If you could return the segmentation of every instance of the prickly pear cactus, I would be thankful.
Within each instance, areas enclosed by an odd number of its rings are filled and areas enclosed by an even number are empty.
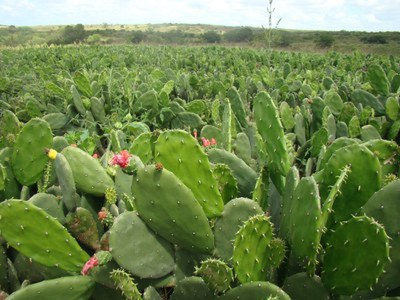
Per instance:
[[[37,118],[34,118],[24,125],[15,142],[12,157],[12,164],[13,172],[16,178],[22,185],[29,186],[37,182],[41,176],[44,169],[48,161],[45,150],[47,148],[51,148],[53,139],[51,130],[49,124],[41,119]]]
[[[400,232],[400,208],[399,204],[400,186],[400,180],[397,179],[384,187],[373,195],[362,208],[362,212],[373,218],[378,222],[384,226],[385,230],[390,238],[390,262],[385,266],[385,271],[379,279],[376,285],[374,285],[374,291],[383,294],[390,290],[397,288],[399,285],[398,279],[400,276],[400,257],[398,254],[400,250],[400,241],[397,234]]]
[[[130,275],[130,274],[121,269],[116,269],[118,270],[114,270],[110,273],[110,277],[114,282],[114,284],[118,290],[120,290],[123,295],[129,300],[142,300],[142,296],[137,287],[137,285],[133,280]]]
[[[234,288],[230,290],[222,296],[217,299],[220,300],[243,299],[261,300],[270,299],[269,296],[273,299],[282,300],[289,300],[291,299],[288,294],[280,288],[272,283],[264,281],[253,281],[255,282],[246,283]]]
[[[235,235],[246,220],[255,215],[263,213],[262,209],[255,201],[244,198],[238,198],[230,201],[225,206],[221,216],[217,218],[214,226],[215,242],[216,247],[215,251],[216,255],[226,261],[230,261],[232,257]]]
[[[238,195],[242,197],[250,197],[254,189],[258,176],[256,172],[241,159],[235,155],[222,149],[213,148],[208,150],[207,154],[210,162],[215,164],[220,163],[226,164],[232,171],[233,176],[234,176],[237,182],[239,193]]]
[[[230,285],[234,278],[232,270],[224,261],[213,259],[209,259],[202,261],[200,266],[196,268],[195,275],[202,277],[204,281],[210,289],[216,294],[224,292],[230,288]]]
[[[343,222],[339,226],[329,237],[326,243],[326,251],[323,260],[322,280],[325,286],[329,288],[334,294],[341,295],[351,295],[357,291],[370,288],[376,281],[382,273],[386,264],[389,260],[389,239],[383,227],[371,218],[364,216],[353,217],[347,221]]]
[[[233,264],[235,272],[240,282],[243,283],[254,281],[266,281],[270,268],[268,255],[272,252],[269,250],[273,235],[273,225],[265,215],[257,215],[247,220],[240,228],[236,235],[234,244],[233,255]]]
[[[135,198],[136,207],[140,216],[146,223],[151,228],[158,234],[171,242],[179,245],[188,250],[209,253],[214,249],[214,237],[205,214],[202,208],[189,188],[184,185],[180,179],[171,172],[163,168],[162,164],[158,164],[139,169],[134,177],[132,185],[132,194]]]
[[[186,132],[179,130],[174,131],[167,131],[162,133],[157,140],[155,150],[155,159],[157,163],[162,163],[164,167],[174,173],[192,192],[194,196],[202,207],[207,217],[215,217],[221,214],[223,207],[223,200],[218,189],[218,184],[212,174],[211,167],[208,158],[196,141],[191,135]]]
[[[87,153],[80,149],[75,147],[70,146],[63,149],[61,153],[65,156],[71,168],[76,187],[80,191],[96,196],[104,196],[105,192],[108,187],[113,187],[114,183],[106,171],[101,165],[98,160],[94,158]]]
[[[291,219],[292,205],[294,197],[294,192],[297,186],[300,179],[299,172],[297,168],[294,165],[289,171],[286,177],[285,188],[284,193],[282,199],[282,214],[280,224],[279,236],[285,240],[289,240],[289,233],[292,222]]]
[[[79,242],[88,247],[92,249],[96,250],[100,248],[99,238],[99,234],[97,228],[96,222],[93,217],[90,211],[82,207],[78,207],[75,211],[69,213],[66,217],[66,225],[69,231]]]
[[[136,137],[131,146],[129,150],[129,152],[136,155],[141,159],[144,164],[148,164],[149,163],[153,160],[154,144],[156,137],[153,133],[149,132],[145,132]]]
[[[157,235],[139,218],[135,212],[124,212],[116,218],[113,225],[110,230],[110,246],[111,252],[116,262],[132,274],[141,278],[158,278],[171,272],[175,266],[174,257],[173,246],[165,240]]]
[[[333,205],[333,220],[337,222],[349,219],[351,215],[356,213],[367,200],[371,197],[373,193],[379,190],[381,186],[381,167],[378,158],[369,150],[365,146],[358,144],[354,144],[342,148],[338,150],[333,154],[324,168],[323,174],[323,178],[320,182],[320,193],[322,201],[327,198],[331,187],[336,181],[342,170],[346,165],[350,166],[350,172],[346,181],[341,188],[341,192],[336,199]]]
[[[188,299],[199,300],[212,300],[216,298],[203,280],[202,278],[193,276],[191,277],[187,277],[178,282],[177,286],[176,286],[172,295],[171,296],[171,300],[184,300]]]
[[[15,115],[14,113],[9,110],[5,110],[0,113],[0,128],[2,129],[0,132],[0,146],[4,145],[7,146],[12,146],[14,143],[17,136],[21,129],[21,125],[18,119]]]
[[[231,169],[226,165],[224,164],[215,164],[212,169],[213,175],[217,182],[219,191],[225,204],[236,197],[238,193],[238,189],[236,180],[232,173]]]
[[[72,170],[65,156],[61,153],[55,152],[57,151],[53,149],[49,149],[48,154],[49,158],[54,160],[55,171],[57,176],[58,182],[60,186],[62,194],[62,200],[69,211],[74,210],[80,203],[80,198],[76,191],[76,188]]]
[[[261,92],[254,98],[254,113],[258,131],[262,137],[265,144],[265,147],[269,158],[280,172],[282,176],[286,176],[287,173],[290,167],[290,163],[285,140],[283,127],[280,119],[278,110],[272,98],[265,92]]]
[[[80,247],[76,241],[58,221],[34,205],[22,200],[8,200],[0,203],[0,233],[12,247],[19,251],[23,254],[44,265],[49,266],[57,266],[68,271],[80,271],[83,266],[89,257]]]
[[[329,292],[324,286],[322,282],[321,283],[321,278],[315,275],[310,277],[305,273],[299,273],[292,275],[286,279],[282,288],[291,298],[293,300],[305,300],[309,299],[310,295],[316,299],[326,300],[330,300]]]
[[[367,77],[370,84],[377,93],[381,95],[386,96],[389,94],[390,88],[390,84],[388,79],[383,69],[380,65],[375,64],[371,64],[373,65],[368,66]]]
[[[291,247],[293,256],[297,259],[300,264],[307,267],[308,273],[313,275],[315,272],[315,267],[317,263],[317,256],[320,240],[321,222],[322,214],[318,187],[313,177],[303,177],[299,182],[294,192],[293,197],[290,217],[291,225],[289,230]]]
[[[90,276],[70,276],[69,277],[65,277],[47,280],[24,287],[10,295],[7,299],[16,300],[50,300],[54,299],[67,300],[83,300],[90,299],[94,290],[95,282]]]

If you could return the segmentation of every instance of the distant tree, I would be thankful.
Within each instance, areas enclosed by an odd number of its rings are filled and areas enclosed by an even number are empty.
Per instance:
[[[92,44],[99,44],[101,41],[101,35],[99,34],[93,34],[89,36],[88,36],[86,40],[87,43]]]
[[[328,33],[323,33],[318,35],[315,42],[316,42],[316,45],[322,48],[330,48],[333,44],[335,40],[334,36],[332,34]]]
[[[131,39],[132,43],[137,44],[145,40],[147,36],[146,33],[143,32],[139,30],[137,31],[133,31],[132,33],[132,37]]]
[[[283,47],[288,47],[292,44],[293,40],[293,35],[291,32],[283,30],[282,29],[279,33],[278,43],[277,41],[278,46]]]
[[[375,34],[377,35],[374,35],[364,36],[359,39],[364,43],[369,44],[387,44],[387,40],[386,37],[380,34]]]
[[[221,41],[221,35],[219,34],[215,31],[208,31],[202,35],[203,40],[204,39],[206,43],[220,43]]]
[[[82,24],[78,24],[74,26],[67,25],[69,26],[65,26],[62,32],[61,36],[61,40],[60,42],[64,44],[69,44],[82,41],[85,39],[86,33],[83,25]]]
[[[234,29],[225,33],[224,35],[224,39],[228,42],[248,42],[252,40],[253,36],[253,32],[251,28],[249,27],[241,27],[243,28],[235,29]]]

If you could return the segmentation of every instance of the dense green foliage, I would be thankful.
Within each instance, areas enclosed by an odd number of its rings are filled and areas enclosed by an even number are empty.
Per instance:
[[[29,299],[33,294],[44,299],[143,299],[252,299],[302,299],[305,291],[316,299],[374,299],[386,296],[400,296],[400,244],[398,240],[400,208],[399,152],[400,130],[400,57],[366,55],[359,52],[344,54],[332,51],[321,54],[270,51],[250,48],[211,46],[184,47],[136,45],[122,46],[81,45],[10,48],[0,50],[0,295],[11,294],[10,299]],[[179,39],[185,39],[185,32],[177,30],[168,33]],[[92,32],[91,44],[103,39]]]

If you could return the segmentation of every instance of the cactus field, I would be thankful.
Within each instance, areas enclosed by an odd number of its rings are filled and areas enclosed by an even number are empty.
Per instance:
[[[249,48],[154,46],[79,46],[0,49],[0,299],[102,300],[115,299],[175,300],[360,299],[400,299],[400,147],[400,57],[361,54],[276,52]]]

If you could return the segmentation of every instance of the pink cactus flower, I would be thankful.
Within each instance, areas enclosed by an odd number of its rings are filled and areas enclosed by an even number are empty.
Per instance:
[[[203,147],[206,147],[210,146],[210,141],[207,139],[203,137],[201,138],[203,145]]]
[[[82,269],[81,272],[82,275],[88,275],[89,271],[99,264],[98,259],[94,256],[92,256],[85,264]]]
[[[198,134],[197,130],[194,130],[193,133],[194,138],[196,138],[197,140]]]
[[[76,143],[72,143],[74,144],[71,144],[71,147],[77,148],[77,144]]]
[[[94,153],[92,156],[92,157],[97,159],[99,156],[97,153]]]
[[[127,150],[123,150],[118,154],[114,155],[111,160],[111,164],[114,165],[118,165],[122,168],[126,168],[129,164],[130,157],[132,156]]]
[[[215,146],[217,143],[215,139],[215,138],[210,139],[212,140],[205,139],[207,138],[202,137],[201,140],[203,144],[203,147],[206,147]]]

